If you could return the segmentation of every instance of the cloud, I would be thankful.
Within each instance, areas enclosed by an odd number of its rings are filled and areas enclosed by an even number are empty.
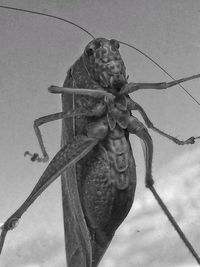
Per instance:
[[[169,222],[152,195],[148,190],[144,190],[137,198],[134,203],[131,211],[128,217],[122,224],[118,230],[114,239],[102,263],[101,267],[107,267],[106,263],[109,258],[111,262],[110,266],[118,266],[129,267],[133,266],[152,267],[156,267],[160,266],[164,267],[171,266],[178,267],[183,266],[192,267],[196,266],[195,261]],[[200,208],[199,196],[200,188],[200,149],[195,149],[180,156],[173,159],[166,166],[155,173],[155,177],[159,177],[155,186],[157,190],[181,227],[195,247],[199,248],[200,232],[200,216],[199,212]]]
[[[53,231],[49,231],[48,227],[47,225],[47,229],[39,227],[32,232],[27,231],[27,229],[23,231],[24,239],[23,237],[23,242],[17,238],[16,239],[17,241],[13,242],[13,244],[9,246],[6,245],[1,257],[1,267],[45,267],[49,266],[54,267],[62,267],[65,260],[64,244],[63,237],[57,233],[56,229],[50,229]],[[6,241],[9,242],[9,239]]]

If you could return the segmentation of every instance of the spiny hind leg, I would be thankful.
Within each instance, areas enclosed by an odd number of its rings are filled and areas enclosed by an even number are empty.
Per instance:
[[[7,232],[15,227],[18,221],[24,213],[30,206],[47,187],[67,169],[70,165],[75,164],[82,158],[88,154],[96,145],[98,143],[98,139],[90,138],[83,136],[76,136],[73,140],[63,147],[61,149],[55,156],[50,163],[42,175],[30,194],[27,198],[22,204],[6,221],[1,227],[2,231],[0,237],[0,253],[1,253]]]

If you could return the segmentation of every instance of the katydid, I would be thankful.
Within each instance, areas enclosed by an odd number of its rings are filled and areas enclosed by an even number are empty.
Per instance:
[[[168,134],[154,126],[141,106],[130,98],[129,94],[141,89],[153,89],[162,90],[196,78],[200,78],[200,74],[166,83],[128,83],[125,64],[119,51],[120,42],[114,39],[109,40],[105,38],[95,38],[90,34],[94,38],[86,47],[83,53],[68,71],[63,87],[53,86],[49,87],[49,93],[62,94],[62,112],[41,117],[34,122],[34,127],[43,156],[27,151],[24,155],[30,155],[32,161],[41,162],[47,162],[49,157],[44,145],[41,133],[39,128],[42,124],[56,120],[62,119],[62,148],[53,158],[26,200],[6,221],[1,227],[2,231],[0,238],[0,252],[2,249],[7,232],[15,227],[18,221],[26,210],[49,185],[61,175],[62,179],[64,222],[65,228],[67,261],[69,267],[81,266],[86,267],[96,267],[107,249],[117,229],[127,215],[133,203],[136,184],[136,172],[135,163],[129,138],[129,134],[134,134],[142,140],[146,167],[145,184],[152,192],[180,236],[199,264],[200,260],[197,254],[158,195],[153,186],[154,182],[152,174],[153,143],[146,126],[158,133],[179,145],[194,144],[199,137],[191,137],[186,140],[180,140]],[[146,125],[142,123],[130,113],[134,110],[140,111]],[[43,13],[11,8],[17,10],[44,15]],[[71,23],[83,30],[83,28]],[[55,17],[50,15],[46,16]]]

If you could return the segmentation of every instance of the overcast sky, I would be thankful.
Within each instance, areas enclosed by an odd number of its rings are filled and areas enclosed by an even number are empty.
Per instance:
[[[0,88],[1,93],[0,102],[0,145],[1,149],[0,160],[0,221],[4,221],[22,202],[32,189],[45,168],[44,164],[33,163],[23,156],[24,151],[40,152],[32,126],[34,119],[49,114],[61,111],[60,97],[47,92],[48,86],[52,84],[62,85],[66,75],[67,70],[81,54],[85,46],[92,39],[86,33],[68,24],[48,18],[4,9],[0,9]],[[113,38],[133,44],[155,59],[163,66],[176,78],[183,78],[200,72],[200,2],[196,0],[147,0],[108,0],[104,1],[78,0],[74,1],[60,0],[32,0],[4,1],[0,0],[1,4],[48,13],[65,18],[79,24],[97,37]],[[138,91],[132,97],[143,106],[153,123],[158,127],[175,136],[185,139],[193,135],[200,135],[200,108],[177,86],[168,90],[162,91]],[[55,235],[57,244],[64,256],[64,250],[62,242],[63,235],[60,184],[59,178],[55,183],[51,185],[27,212],[22,219],[17,229],[9,234],[5,244],[4,250],[16,245],[21,246],[23,251],[24,232],[31,234],[35,228],[41,234],[48,223],[46,236]],[[127,67],[127,73],[130,77],[130,81],[143,82],[152,82],[171,81],[159,69],[136,52],[121,45],[121,53]],[[154,173],[159,173],[160,169],[165,169],[169,162],[186,153],[192,153],[195,148],[191,146],[179,147],[162,137],[151,132],[154,143]],[[41,128],[50,157],[58,151],[60,144],[60,122],[55,122]],[[136,138],[131,138],[138,171],[138,189],[136,198],[140,199],[140,192],[146,190],[143,186],[144,176],[144,168],[143,157],[140,144]],[[184,84],[190,93],[200,101],[200,81],[196,80]],[[20,257],[24,259],[29,256],[22,253]],[[195,147],[200,147],[198,141]],[[159,176],[154,178],[159,181]],[[35,265],[24,265],[31,267]]]

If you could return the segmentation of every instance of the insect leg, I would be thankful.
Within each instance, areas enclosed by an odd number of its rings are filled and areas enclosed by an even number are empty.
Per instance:
[[[42,137],[41,130],[40,132],[39,126],[41,126],[41,125],[55,120],[62,119],[63,119],[65,114],[63,112],[59,112],[59,113],[52,114],[45,116],[39,118],[35,120],[33,125],[35,133],[39,143],[43,156],[44,157],[38,157],[40,156],[36,153],[31,153],[28,151],[27,150],[24,154],[24,156],[28,155],[31,156],[31,160],[33,161],[42,162],[47,162],[49,159],[49,157],[46,151]]]
[[[148,117],[146,113],[140,105],[129,98],[128,101],[128,108],[131,112],[131,110],[135,110],[139,111],[139,112],[144,120],[147,127],[151,129],[161,135],[169,139],[175,143],[179,145],[192,144],[196,143],[195,142],[195,139],[197,139],[200,137],[193,137],[193,136],[184,141],[178,139],[170,135],[155,127]]]
[[[40,132],[39,126],[41,126],[43,124],[53,121],[61,119],[63,119],[75,116],[92,116],[93,114],[92,110],[90,113],[88,112],[79,113],[75,111],[70,111],[68,112],[61,112],[44,116],[39,118],[34,121],[34,130],[40,146],[42,153],[43,157],[39,157],[38,153],[31,153],[28,151],[27,150],[24,154],[25,156],[27,155],[31,156],[31,160],[33,161],[42,162],[47,162],[49,159],[49,157],[43,142],[41,131]]]
[[[129,120],[129,123],[127,129],[129,132],[138,136],[142,142],[142,146],[144,154],[145,159],[146,171],[145,178],[145,182],[147,187],[153,185],[154,183],[152,176],[152,169],[153,149],[153,144],[152,139],[148,132],[147,128],[135,117],[131,116]]]
[[[106,96],[110,99],[113,99],[115,96],[112,94],[108,92],[98,89],[92,89],[78,88],[74,88],[60,87],[52,85],[52,86],[49,87],[48,90],[50,93],[57,94],[65,93],[72,94],[89,95],[97,98],[101,98],[102,96]]]
[[[69,166],[78,162],[82,158],[90,152],[97,144],[99,140],[94,138],[89,138],[86,136],[77,136],[72,140],[68,142],[68,144],[61,148],[61,150],[57,153],[48,166],[35,186],[31,193],[21,206],[11,215],[1,227],[2,231],[0,238],[0,254],[2,249],[7,232],[15,227],[18,221],[27,209],[50,184],[66,170]]]
[[[127,94],[131,93],[140,89],[156,89],[160,90],[169,88],[170,87],[174,86],[183,82],[184,82],[198,78],[200,78],[200,74],[196,74],[198,75],[195,75],[180,79],[172,81],[173,82],[151,83],[129,83],[124,87],[120,93],[123,94]]]

